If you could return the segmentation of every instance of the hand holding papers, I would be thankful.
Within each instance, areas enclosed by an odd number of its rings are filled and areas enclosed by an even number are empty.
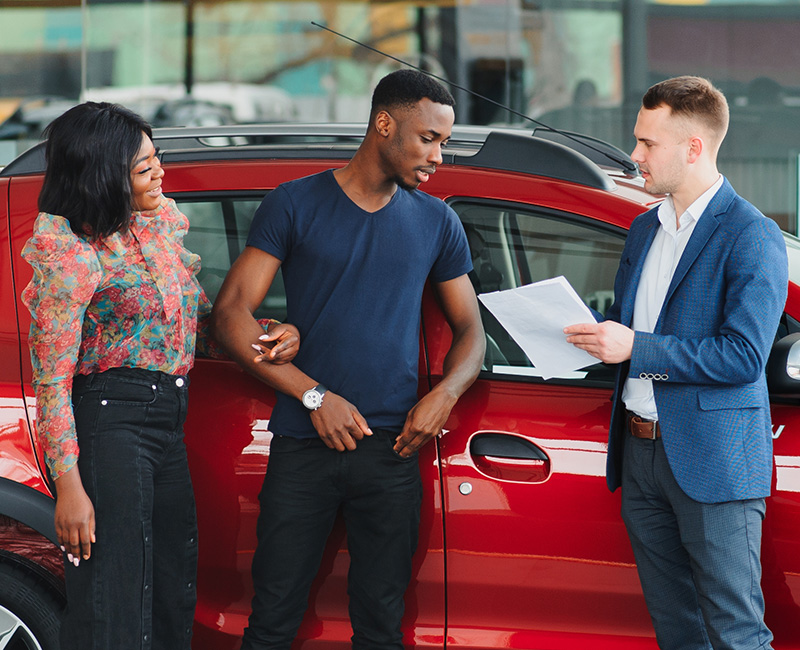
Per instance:
[[[522,349],[545,379],[563,375],[598,362],[596,358],[567,342],[563,330],[566,326],[581,323],[596,323],[595,317],[568,282],[564,276],[554,278],[507,290],[483,294],[478,297]]]

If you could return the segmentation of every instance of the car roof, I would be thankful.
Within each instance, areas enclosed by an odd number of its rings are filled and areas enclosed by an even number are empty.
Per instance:
[[[509,127],[454,125],[451,138],[443,154],[443,163],[516,172],[557,179],[605,190],[613,190],[616,186],[615,180],[638,178],[638,167],[627,154],[612,145],[585,135],[538,127],[534,130]],[[350,159],[362,140],[366,129],[366,124],[332,124],[277,123],[257,125],[226,125],[202,127],[178,127],[153,129],[153,139],[162,151],[164,162],[209,162],[229,160],[276,159]],[[39,143],[0,170],[0,178],[43,173],[45,169],[44,143]]]

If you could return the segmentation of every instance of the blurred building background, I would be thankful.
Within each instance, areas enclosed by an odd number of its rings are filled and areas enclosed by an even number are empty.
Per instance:
[[[477,92],[550,126],[587,133],[630,151],[633,145],[632,129],[641,96],[650,84],[678,73],[708,76],[728,95],[732,110],[731,129],[722,149],[720,167],[739,191],[789,232],[798,232],[798,159],[800,155],[800,2],[796,0],[378,0],[316,2],[253,0],[0,0],[0,167],[37,140],[47,122],[74,103],[86,99],[117,101],[139,111],[156,126],[286,121],[366,121],[371,90],[379,78],[401,64],[312,25],[316,22]],[[525,119],[456,89],[458,122],[524,125]]]

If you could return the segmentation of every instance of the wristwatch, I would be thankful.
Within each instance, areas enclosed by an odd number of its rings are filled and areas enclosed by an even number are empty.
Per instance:
[[[303,405],[309,410],[314,411],[321,407],[324,394],[328,389],[321,384],[317,384],[315,387],[308,390],[303,393],[302,400]]]

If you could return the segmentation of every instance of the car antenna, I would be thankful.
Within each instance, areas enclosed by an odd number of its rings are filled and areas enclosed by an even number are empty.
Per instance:
[[[316,22],[311,20],[311,24],[362,47],[409,67],[460,90],[468,93],[495,106],[505,110],[514,115],[534,123],[534,124],[564,137],[605,156],[614,162],[620,165],[627,171],[638,174],[638,166],[631,161],[614,155],[608,151],[594,146],[589,142],[580,139],[567,132],[557,129],[483,95],[423,69],[395,56],[389,54]]]

